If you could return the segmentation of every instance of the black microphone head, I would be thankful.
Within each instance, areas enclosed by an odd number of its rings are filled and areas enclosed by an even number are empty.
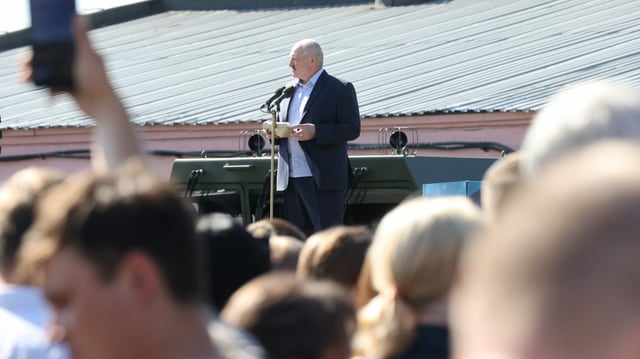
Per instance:
[[[275,95],[272,97],[278,97],[269,102],[268,100],[268,108],[271,110],[276,109],[276,111],[278,111],[280,102],[286,98],[288,98],[292,96],[295,91],[296,87],[295,85],[285,87],[282,92],[279,96]]]
[[[292,96],[295,91],[296,87],[297,86],[293,85],[288,87],[287,87],[283,89],[283,97],[287,98]]]
[[[281,86],[283,87],[278,88],[272,96],[268,99],[265,102],[261,107],[261,109],[268,108],[269,108],[273,100],[274,100],[281,96],[286,87],[285,86]]]

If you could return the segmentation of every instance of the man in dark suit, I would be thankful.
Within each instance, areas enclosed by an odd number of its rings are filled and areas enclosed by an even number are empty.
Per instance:
[[[277,180],[277,191],[283,191],[285,218],[309,234],[342,223],[343,217],[344,195],[347,188],[349,169],[347,150],[347,142],[356,139],[360,133],[360,117],[356,93],[352,84],[329,75],[323,68],[323,55],[321,47],[315,40],[305,39],[294,44],[291,50],[289,65],[295,78],[289,85],[296,88],[291,97],[282,101],[278,118],[279,122],[288,122],[292,131],[290,137],[278,139],[279,148]]]

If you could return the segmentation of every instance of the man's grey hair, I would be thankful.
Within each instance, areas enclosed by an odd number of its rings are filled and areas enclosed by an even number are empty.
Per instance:
[[[293,49],[302,48],[303,52],[305,56],[313,57],[315,58],[319,68],[323,68],[323,53],[322,49],[320,45],[316,40],[312,39],[304,39],[297,42],[293,47]]]
[[[530,177],[536,174],[551,161],[570,151],[607,138],[625,139],[640,142],[640,92],[636,89],[608,80],[591,80],[568,87],[556,94],[540,113],[536,115],[525,137],[521,148],[523,155],[520,165],[522,174],[526,177]]]

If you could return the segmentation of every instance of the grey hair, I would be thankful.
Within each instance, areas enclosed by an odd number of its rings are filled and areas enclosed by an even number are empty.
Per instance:
[[[520,165],[520,170],[524,177],[535,176],[547,163],[568,152],[606,138],[614,138],[627,139],[640,142],[640,93],[635,89],[607,80],[593,80],[571,86],[554,95],[550,101],[541,112],[537,114],[525,136],[522,146],[523,155]]]
[[[297,42],[293,47],[294,49],[301,48],[305,56],[311,57],[315,58],[320,68],[324,67],[323,66],[323,53],[322,49],[320,45],[316,40],[312,39],[304,39]]]

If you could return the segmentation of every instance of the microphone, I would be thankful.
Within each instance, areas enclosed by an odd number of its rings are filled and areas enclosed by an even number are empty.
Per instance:
[[[270,110],[274,109],[272,108],[274,107],[278,110],[279,110],[279,106],[281,101],[292,96],[296,89],[295,84],[291,86],[287,87],[283,90],[282,94],[278,97],[271,103]]]
[[[283,87],[278,88],[272,96],[267,100],[265,102],[263,105],[261,105],[260,109],[268,109],[270,106],[273,100],[274,100],[280,96],[285,89],[285,86],[281,86]]]

